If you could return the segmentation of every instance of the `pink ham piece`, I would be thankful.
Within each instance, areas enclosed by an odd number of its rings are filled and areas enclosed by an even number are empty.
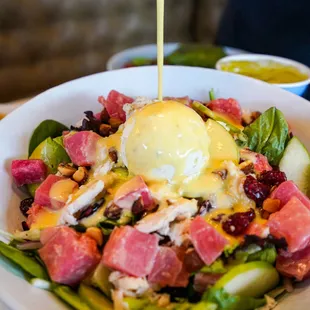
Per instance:
[[[267,222],[264,224],[259,224],[254,221],[250,223],[245,232],[245,235],[253,235],[257,236],[261,238],[266,238],[269,234],[269,227],[267,226]]]
[[[97,142],[101,137],[97,134],[93,132],[89,131],[82,131],[72,134],[71,133],[64,136],[64,145],[67,152],[71,160],[75,165],[82,166],[90,166],[94,164],[96,160],[96,150]]]
[[[230,98],[228,99],[217,99],[212,101],[208,104],[208,108],[209,108],[215,112],[216,112],[223,115],[227,118],[232,120],[235,124],[240,125],[241,125],[242,117],[242,113],[241,108],[239,104],[235,99]]]
[[[141,197],[143,205],[147,209],[152,207],[154,202],[150,192],[147,186],[141,176],[136,176],[131,179],[122,185],[116,192],[114,198],[114,203],[121,208],[126,209],[131,209],[135,201]]]
[[[186,267],[184,263],[185,252],[186,250],[185,248],[181,247],[174,246],[173,249],[177,255],[178,259],[182,262],[182,266],[181,270],[177,276],[173,284],[171,285],[174,287],[187,287],[187,286],[189,282],[190,273],[186,270]]]
[[[80,282],[91,273],[100,261],[101,256],[97,247],[96,241],[84,234],[80,234],[68,227],[62,226],[55,228],[46,228],[42,233],[41,241],[44,245],[38,252],[47,269],[51,279],[55,282],[68,285],[74,285]]]
[[[190,226],[190,238],[193,244],[196,251],[199,255],[202,260],[208,265],[212,264],[222,253],[228,241],[218,232],[200,216],[197,216],[192,222]]]
[[[264,155],[257,153],[251,151],[247,149],[241,149],[240,151],[240,155],[241,159],[245,161],[248,160],[252,162],[254,166],[254,170],[256,174],[259,174],[265,171],[270,171],[273,169],[272,168],[268,162],[268,159]]]
[[[289,277],[293,277],[300,281],[310,276],[310,247],[308,247],[292,254],[287,252],[282,251],[277,258],[276,264],[276,268],[279,272],[285,276]]]
[[[303,204],[305,206],[310,210],[310,201],[308,197],[300,191],[293,181],[286,181],[282,183],[271,193],[270,198],[274,199],[278,199],[281,201],[281,205],[279,206],[283,207],[293,196],[298,198]]]
[[[143,277],[149,274],[153,267],[158,250],[158,240],[157,236],[143,233],[130,226],[124,226],[119,228],[115,228],[112,233],[104,249],[103,258],[102,262],[107,267],[126,273],[126,274],[138,277]]]
[[[123,109],[123,105],[133,103],[134,99],[116,91],[117,90],[111,90],[106,100],[103,96],[99,96],[98,101],[102,104],[103,104],[108,113],[110,117],[117,118],[124,122],[126,121],[126,114]]]
[[[52,209],[55,209],[55,205],[53,205],[49,195],[51,187],[57,182],[64,179],[63,177],[57,176],[52,174],[51,173],[37,189],[35,193],[35,195],[34,202],[39,205],[42,206],[48,207]]]
[[[174,286],[178,276],[182,269],[182,263],[179,259],[175,251],[168,247],[164,247],[160,246],[152,269],[148,277],[148,281],[151,283],[158,284],[163,287],[168,286]]]
[[[310,239],[310,212],[302,202],[296,197],[292,197],[286,205],[279,211],[270,215],[268,222],[268,225],[270,229],[270,234],[277,238],[284,237],[288,245],[289,252],[293,253],[303,249],[308,246]]]
[[[13,160],[11,166],[11,171],[13,179],[15,183],[18,187],[27,184],[41,183],[45,178],[46,176],[47,170],[46,166],[42,160],[38,159],[29,159],[27,160]]]

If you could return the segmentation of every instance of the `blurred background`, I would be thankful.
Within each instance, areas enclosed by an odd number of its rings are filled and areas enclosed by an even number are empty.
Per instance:
[[[0,0],[0,102],[5,102],[34,95],[46,89],[72,79],[93,73],[105,70],[106,61],[112,54],[125,48],[137,45],[156,42],[156,0]],[[166,0],[166,29],[165,38],[166,42],[213,42],[221,16],[227,1],[223,0]]]

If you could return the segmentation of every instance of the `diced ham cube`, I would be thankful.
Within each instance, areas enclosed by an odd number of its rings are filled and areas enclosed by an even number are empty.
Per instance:
[[[245,235],[253,235],[257,236],[261,238],[266,238],[269,234],[269,228],[267,225],[267,221],[263,224],[262,224],[254,221],[250,223],[245,232]]]
[[[49,195],[51,203],[51,208],[55,210],[58,210],[64,207],[69,197],[75,190],[79,188],[79,187],[78,183],[68,178],[66,178],[66,179],[58,181],[51,186],[49,193]]]
[[[27,160],[13,160],[11,166],[11,172],[15,183],[18,187],[27,184],[31,184],[38,183],[42,182],[45,178],[46,176],[47,170],[46,166],[42,160],[38,159],[31,159]]]
[[[310,212],[300,200],[296,197],[292,197],[286,205],[279,211],[270,215],[268,222],[268,225],[270,229],[270,234],[278,238],[284,237],[288,245],[289,252],[293,253],[303,249],[309,245],[310,239]]]
[[[248,160],[252,162],[254,166],[254,170],[256,174],[259,174],[265,171],[270,171],[273,169],[272,168],[268,162],[268,161],[267,157],[261,154],[253,152],[247,149],[241,149],[240,151],[240,155],[241,159],[245,161]]]
[[[155,262],[151,271],[148,277],[148,281],[151,283],[158,284],[163,287],[168,286],[174,286],[178,276],[182,269],[182,263],[179,259],[175,251],[168,247],[160,247],[156,257]]]
[[[227,240],[200,216],[197,216],[192,222],[190,228],[190,237],[196,251],[199,255],[202,260],[208,265],[212,264],[216,259],[220,256],[228,242]]]
[[[40,256],[40,257],[46,266],[51,279],[55,282],[68,285],[74,285],[80,282],[91,273],[100,261],[101,256],[97,247],[96,241],[84,234],[80,234],[68,227],[61,226],[56,228],[45,228],[48,230],[52,229],[52,234],[47,232],[47,234],[50,234],[49,238],[43,237],[42,242],[45,245],[38,251]]]
[[[100,138],[99,134],[89,131],[82,131],[72,134],[68,134],[64,136],[64,145],[67,152],[70,158],[73,163],[79,166],[90,166],[94,164],[96,160],[96,154],[97,142]]]
[[[126,274],[138,277],[143,277],[149,274],[153,267],[158,250],[158,240],[157,236],[143,233],[130,226],[124,226],[119,228],[115,228],[112,233],[104,249],[103,258],[103,264],[108,267],[126,273]]]
[[[286,181],[282,183],[271,193],[270,198],[275,199],[279,199],[281,203],[280,205],[281,209],[293,196],[298,198],[303,204],[305,206],[310,210],[310,201],[308,197],[300,191],[293,181]]]
[[[306,248],[293,254],[283,251],[278,255],[276,263],[276,268],[279,272],[285,276],[289,277],[293,277],[300,281],[310,276],[310,247]]]
[[[215,112],[216,112],[223,115],[227,118],[233,121],[236,125],[241,125],[242,115],[242,113],[241,108],[239,104],[236,100],[231,98],[227,99],[225,99],[219,98],[221,99],[216,99],[212,101],[208,104],[208,108],[209,108]]]
[[[52,174],[51,173],[37,189],[35,193],[35,195],[34,202],[39,205],[47,207],[54,209],[54,207],[52,204],[49,193],[52,186],[57,182],[64,179],[63,177],[57,176]]]
[[[186,267],[184,263],[185,254],[186,250],[184,247],[174,246],[173,249],[177,255],[177,256],[182,263],[182,267],[173,284],[171,285],[174,287],[187,287],[187,286],[189,282],[190,273],[186,270]]]
[[[98,101],[102,104],[103,104],[108,113],[110,117],[117,118],[124,122],[126,121],[126,115],[124,109],[123,111],[123,106],[126,104],[131,103],[135,100],[133,98],[125,96],[125,95],[114,90],[111,90],[106,100],[103,96],[99,96]]]
[[[136,176],[131,179],[122,185],[116,192],[114,198],[114,203],[121,208],[126,209],[131,209],[135,201],[141,197],[143,205],[147,209],[153,206],[153,199],[149,190],[147,186],[141,176]]]

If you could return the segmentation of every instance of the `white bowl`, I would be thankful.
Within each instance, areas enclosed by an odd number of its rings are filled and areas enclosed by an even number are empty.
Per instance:
[[[221,59],[216,63],[216,69],[221,71],[221,66],[225,63],[232,61],[274,61],[285,65],[289,65],[294,67],[298,69],[302,73],[308,76],[308,79],[300,82],[292,83],[278,83],[272,84],[297,95],[302,96],[306,91],[309,85],[310,81],[310,68],[303,64],[293,60],[281,57],[269,55],[251,54],[247,54],[245,55],[238,55],[228,56]]]
[[[106,66],[108,71],[112,70],[121,69],[129,62],[133,59],[139,57],[152,59],[156,59],[157,55],[157,44],[149,44],[147,45],[143,45],[130,48],[124,50],[113,55],[107,62]],[[164,55],[167,56],[172,53],[180,47],[180,43],[165,43],[164,46]],[[228,47],[224,47],[224,52],[228,55],[233,55],[246,53],[246,51]]]
[[[12,159],[21,158],[26,158],[29,139],[34,128],[42,121],[46,119],[55,119],[68,125],[73,124],[80,119],[84,111],[88,110],[99,111],[101,106],[96,102],[99,95],[107,95],[111,89],[116,89],[130,96],[143,96],[156,97],[157,87],[157,68],[153,66],[127,69],[101,73],[69,82],[49,90],[31,100],[7,116],[0,124],[0,139],[1,143],[0,162],[0,228],[11,231],[20,228],[19,196],[12,184],[10,173],[10,164]],[[276,106],[282,110],[290,123],[295,134],[310,148],[310,134],[308,127],[310,120],[310,102],[266,83],[256,80],[237,75],[209,69],[171,66],[164,68],[164,96],[183,96],[187,95],[198,100],[204,100],[208,98],[208,91],[213,87],[217,97],[232,97],[237,99],[244,108],[263,111],[272,106]],[[56,298],[49,293],[33,287],[25,281],[15,276],[4,268],[0,266],[0,297],[12,310],[53,310],[66,308]],[[309,310],[309,302],[310,288],[304,283],[301,288],[296,289],[293,294],[283,300],[277,309],[284,310],[294,309]]]

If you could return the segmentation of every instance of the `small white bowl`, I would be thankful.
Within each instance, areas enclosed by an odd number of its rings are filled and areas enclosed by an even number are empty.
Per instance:
[[[139,57],[143,58],[156,59],[157,55],[157,44],[149,44],[147,45],[143,45],[130,48],[124,50],[113,55],[107,62],[106,66],[108,71],[120,69],[124,68],[125,65],[133,59]],[[180,43],[164,43],[164,55],[167,56],[172,53],[180,47]],[[227,55],[233,55],[246,53],[246,51],[228,47],[223,47],[224,51]]]
[[[271,85],[275,85],[283,89],[293,93],[297,95],[302,96],[306,91],[309,85],[310,81],[310,68],[303,64],[293,60],[281,57],[269,55],[253,54],[244,54],[242,55],[234,55],[225,57],[219,60],[216,64],[216,69],[223,71],[221,68],[222,64],[232,61],[274,61],[281,64],[288,65],[292,66],[296,68],[302,73],[306,74],[309,78],[301,82],[289,83],[274,83]]]

